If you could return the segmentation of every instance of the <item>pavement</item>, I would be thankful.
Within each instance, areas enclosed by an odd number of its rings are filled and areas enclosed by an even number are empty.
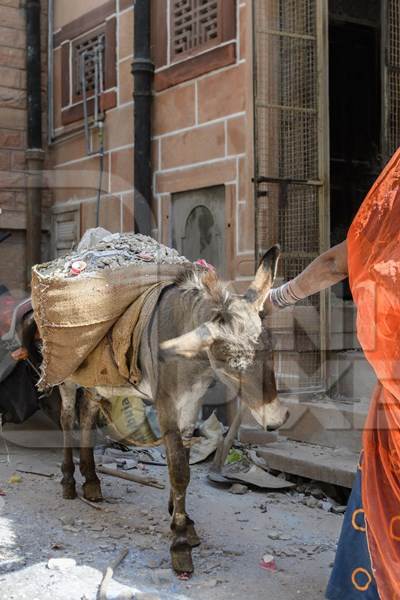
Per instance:
[[[95,600],[103,572],[125,547],[129,550],[127,556],[115,570],[113,580],[107,592],[107,600],[137,599],[142,600],[211,600],[267,600],[322,599],[331,568],[343,516],[326,511],[327,503],[305,493],[305,485],[283,493],[249,490],[243,494],[231,494],[228,487],[210,483],[207,478],[208,463],[193,466],[191,483],[188,494],[188,509],[203,543],[193,551],[195,573],[189,581],[182,581],[171,571],[169,553],[170,535],[169,530],[167,470],[165,466],[145,466],[140,470],[166,483],[165,489],[161,490],[101,475],[104,499],[99,511],[77,499],[71,501],[62,499],[60,481],[61,450],[57,447],[47,448],[45,438],[25,435],[24,428],[13,427],[16,443],[10,442],[10,436],[0,437],[0,497],[0,600]],[[264,570],[259,564],[265,554],[273,555],[277,571]],[[19,472],[23,470],[46,474],[52,477]],[[23,444],[23,439],[29,440],[30,448]]]

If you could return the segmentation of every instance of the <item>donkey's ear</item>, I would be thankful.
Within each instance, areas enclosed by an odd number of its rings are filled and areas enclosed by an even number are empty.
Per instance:
[[[191,331],[176,338],[161,343],[160,348],[160,357],[162,360],[169,357],[180,356],[187,358],[193,358],[203,351],[208,349],[218,337],[218,326],[214,323],[208,322]]]
[[[244,297],[249,303],[253,305],[257,312],[261,311],[269,291],[272,286],[276,274],[278,262],[280,254],[280,245],[274,245],[267,251],[261,260],[253,282],[248,289]]]

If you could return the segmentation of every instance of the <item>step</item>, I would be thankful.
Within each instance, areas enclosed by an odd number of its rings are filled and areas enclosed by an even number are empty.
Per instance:
[[[370,402],[342,402],[326,398],[317,402],[309,402],[303,401],[299,398],[284,398],[282,395],[281,399],[289,409],[290,415],[289,419],[280,430],[280,434],[291,440],[319,445],[332,448],[344,449],[356,453],[360,452],[362,434]]]
[[[350,488],[352,487],[356,473],[359,454],[340,449],[332,449],[310,444],[305,444],[288,440],[282,440],[257,449],[257,454],[265,460],[269,468],[279,471],[303,477],[314,480]]]
[[[283,427],[279,429],[279,434],[291,440],[319,445],[331,448],[342,448],[356,453],[360,452],[362,433],[369,406],[369,401],[348,402],[341,402],[325,397],[318,401],[306,401],[299,395],[280,394],[280,399],[289,409],[290,417]],[[243,443],[268,444],[277,437],[277,433],[267,432],[260,427],[251,415],[245,407],[239,438]]]

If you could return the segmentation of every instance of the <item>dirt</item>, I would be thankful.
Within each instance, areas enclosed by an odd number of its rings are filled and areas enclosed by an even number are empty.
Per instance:
[[[147,599],[261,600],[270,598],[282,600],[319,600],[323,598],[343,516],[326,512],[312,503],[310,507],[303,504],[304,496],[297,491],[267,493],[252,490],[240,495],[229,493],[229,487],[216,486],[207,481],[207,464],[193,466],[188,501],[189,510],[202,540],[202,545],[193,551],[195,573],[189,581],[180,581],[170,569],[169,546],[168,484],[163,491],[101,475],[105,500],[98,511],[79,500],[63,500],[61,495],[60,474],[61,449],[37,447],[46,444],[46,435],[26,435],[26,425],[7,434],[8,442],[0,437],[0,489],[6,494],[0,497],[0,600],[95,600],[103,569],[126,547],[129,554],[116,570],[107,598],[120,600],[132,597]],[[166,466],[145,466],[145,472],[167,483]],[[265,554],[275,557],[276,572],[261,568],[260,563]],[[17,472],[19,470],[53,474],[52,478]],[[64,566],[49,560],[58,558],[75,559]],[[13,474],[18,475],[16,484],[7,482]],[[29,440],[30,448],[21,446],[21,439]],[[53,446],[57,444],[56,435],[51,438]],[[19,440],[19,445],[13,444],[10,439]]]

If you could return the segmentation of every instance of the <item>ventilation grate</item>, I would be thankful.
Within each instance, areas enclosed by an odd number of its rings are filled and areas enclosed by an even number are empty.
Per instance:
[[[179,60],[192,53],[201,49],[216,45],[220,42],[220,3],[216,0],[172,0],[171,23],[171,33],[172,43],[171,45],[172,61]]]
[[[104,88],[105,72],[104,66],[105,62],[104,58],[105,32],[102,28],[74,42],[72,46],[73,68],[74,77],[73,78],[73,93],[74,101],[80,101],[82,97],[81,71],[82,57],[84,61],[84,67],[86,86],[86,91],[89,96],[93,94],[95,90],[95,66],[96,58],[101,52],[102,58],[102,71],[101,75]]]

